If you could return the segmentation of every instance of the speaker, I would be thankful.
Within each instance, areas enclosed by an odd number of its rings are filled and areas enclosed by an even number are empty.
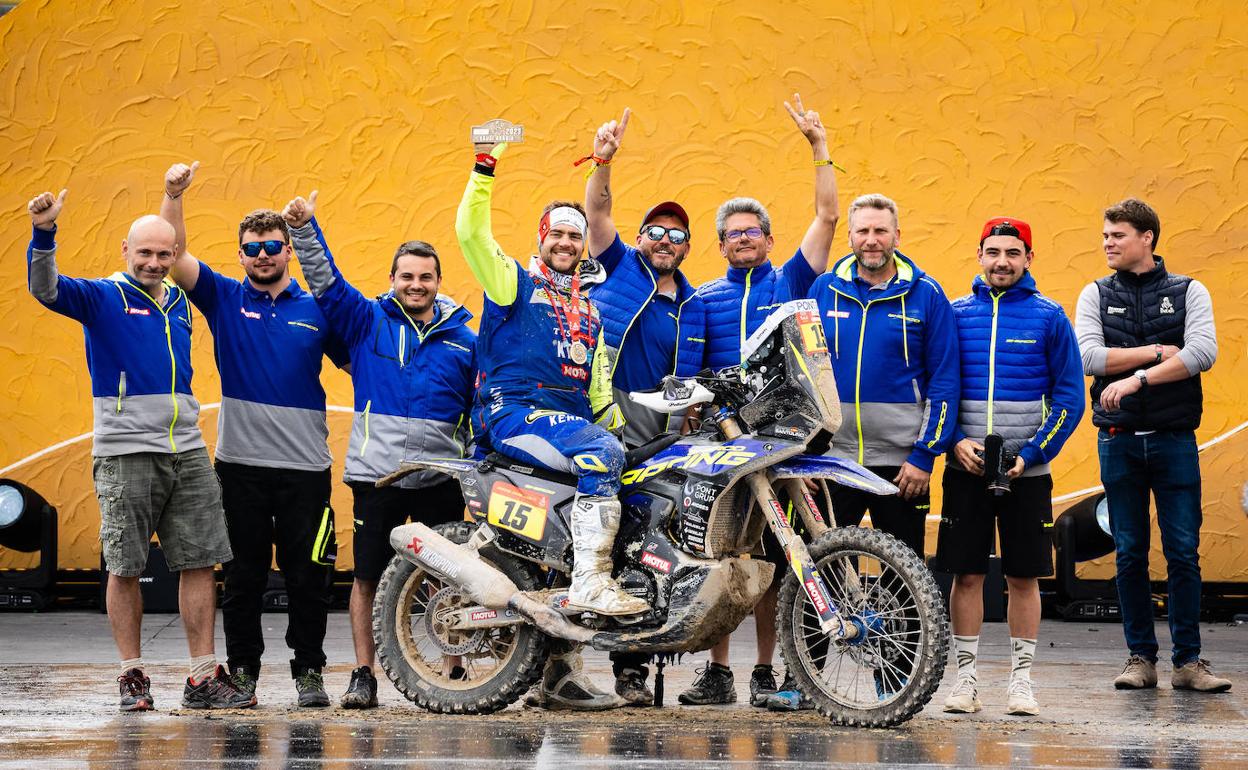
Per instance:
[[[140,592],[145,613],[178,613],[179,573],[170,571],[164,554],[158,542],[154,541],[149,544],[149,553],[145,568],[139,579]],[[100,607],[102,612],[106,611],[106,596],[109,573],[101,555],[100,570]]]

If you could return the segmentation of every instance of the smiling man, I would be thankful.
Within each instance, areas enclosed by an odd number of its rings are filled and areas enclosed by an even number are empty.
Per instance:
[[[106,603],[110,625],[122,659],[119,678],[121,711],[147,711],[155,706],[141,657],[142,600],[138,583],[147,561],[152,534],[157,534],[170,570],[179,573],[179,608],[191,657],[182,703],[187,708],[245,708],[255,704],[254,695],[235,691],[214,653],[215,589],[212,566],[232,559],[218,486],[198,424],[199,405],[192,393],[191,342],[192,312],[185,293],[166,279],[180,248],[174,227],[153,214],[134,221],[121,248],[126,269],[105,279],[75,279],[59,275],[56,263],[56,223],[67,197],[64,189],[57,197],[45,191],[27,204],[34,231],[28,253],[28,290],[44,307],[82,323],[94,403],[93,473],[101,517],[100,538],[108,579]]]
[[[222,611],[228,661],[234,687],[254,695],[264,649],[261,613],[275,546],[289,601],[286,641],[293,653],[290,663],[299,707],[329,706],[321,673],[327,659],[323,648],[336,546],[330,497],[330,453],[327,447],[326,395],[319,379],[325,354],[338,366],[347,363],[346,348],[333,333],[315,300],[288,272],[292,253],[287,225],[277,211],[262,209],[251,212],[239,223],[237,260],[245,275],[241,281],[218,272],[188,253],[183,203],[199,165],[174,164],[167,173],[160,215],[175,227],[181,248],[172,276],[209,322],[222,389],[215,460],[234,559],[224,564]]]
[[[1041,296],[1029,269],[1033,259],[1031,227],[1017,218],[997,217],[983,225],[977,257],[982,273],[973,280],[972,293],[953,302],[961,359],[961,396],[957,425],[943,480],[943,507],[936,554],[940,567],[955,574],[950,603],[959,677],[944,706],[951,713],[978,712],[976,659],[983,616],[983,586],[996,533],[1000,535],[1002,565],[1008,587],[1012,666],[1007,692],[1007,714],[1034,715],[1040,710],[1032,692],[1030,675],[1042,615],[1038,578],[1052,575],[1052,479],[1049,467],[1083,415],[1082,367],[1073,330],[1060,304]],[[1002,437],[1004,454],[1015,458],[1009,465],[1010,490],[999,495],[987,489],[983,442],[989,433]]]
[[[476,334],[466,325],[472,316],[464,307],[438,293],[442,279],[438,254],[432,245],[419,239],[400,244],[390,262],[388,291],[370,300],[343,278],[315,216],[317,191],[307,198],[295,197],[283,211],[308,283],[331,326],[349,347],[354,391],[354,415],[343,476],[354,493],[354,579],[349,606],[356,665],[341,703],[345,708],[369,708],[377,706],[377,681],[373,671],[375,653],[371,617],[378,581],[393,554],[388,538],[391,530],[415,517],[429,526],[463,520],[464,502],[457,483],[445,475],[423,470],[405,477],[393,486],[377,487],[376,481],[398,469],[402,463],[426,458],[463,458],[468,437],[467,421],[476,370]]]

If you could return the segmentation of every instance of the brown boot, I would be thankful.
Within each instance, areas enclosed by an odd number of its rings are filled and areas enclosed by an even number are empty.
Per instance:
[[[1114,681],[1115,689],[1143,689],[1156,687],[1158,680],[1155,663],[1139,655],[1130,655],[1123,671]]]
[[[1233,685],[1230,680],[1216,676],[1211,671],[1209,661],[1202,659],[1195,659],[1173,670],[1171,682],[1173,690],[1191,690],[1212,693],[1219,693],[1229,691]]]

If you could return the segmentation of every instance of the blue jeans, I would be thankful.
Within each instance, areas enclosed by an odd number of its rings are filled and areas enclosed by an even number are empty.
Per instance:
[[[1199,657],[1201,648],[1199,626],[1201,583],[1198,550],[1201,521],[1201,480],[1194,431],[1158,431],[1143,436],[1129,432],[1112,435],[1102,428],[1098,436],[1098,454],[1116,548],[1117,582],[1125,638],[1131,653],[1156,661],[1159,647],[1154,630],[1148,560],[1150,544],[1149,491],[1154,496],[1161,539],[1168,575],[1168,619],[1173,642],[1172,661],[1177,668]]]

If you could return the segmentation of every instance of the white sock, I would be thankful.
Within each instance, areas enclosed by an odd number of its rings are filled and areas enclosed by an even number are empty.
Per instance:
[[[128,671],[135,668],[142,669],[144,664],[141,657],[122,660],[120,663],[121,673],[124,674]]]
[[[957,666],[957,675],[959,679],[966,678],[977,681],[976,664],[979,636],[963,636],[953,635]]]
[[[1011,679],[1020,678],[1030,680],[1030,674],[1037,644],[1037,640],[1011,637],[1012,656],[1011,661]]]
[[[214,655],[201,656],[190,658],[190,678],[194,684],[199,684],[207,678],[215,674],[217,666],[217,661]]]

